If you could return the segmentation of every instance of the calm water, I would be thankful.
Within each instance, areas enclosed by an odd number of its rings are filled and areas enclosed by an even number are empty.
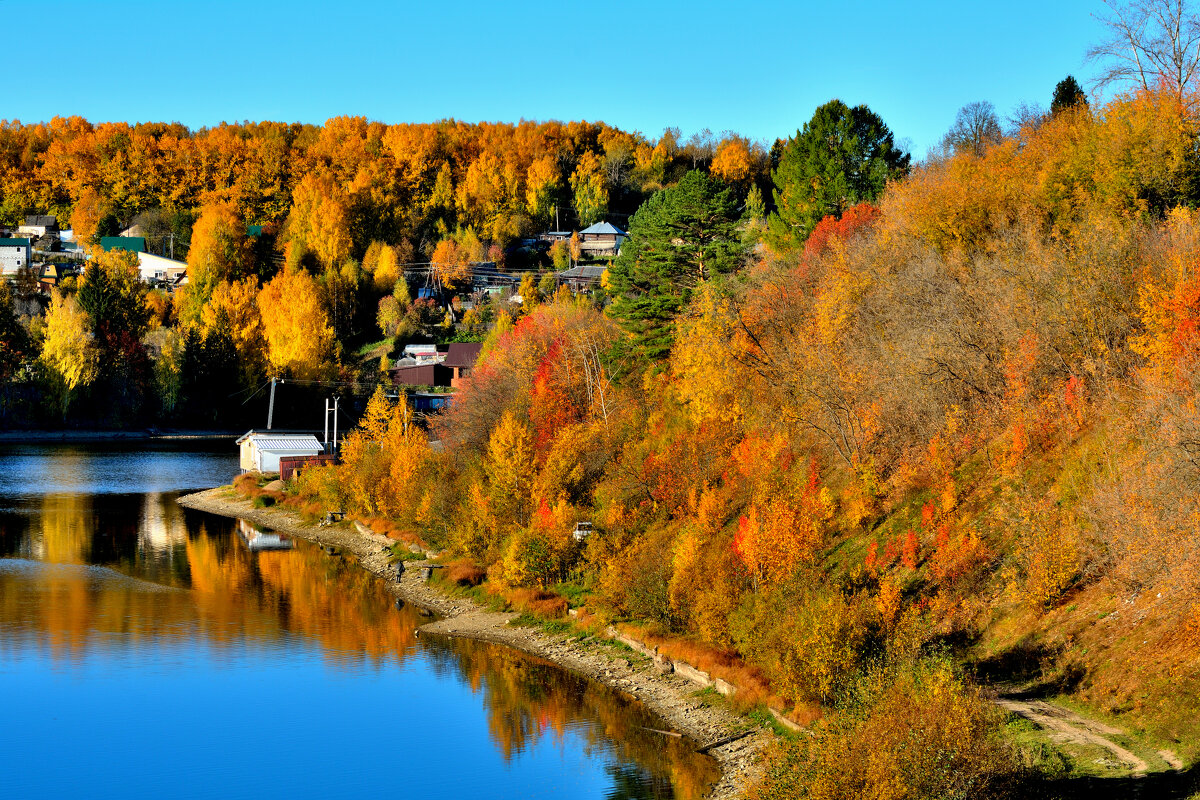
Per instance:
[[[173,501],[179,491],[226,483],[237,468],[234,448],[205,449],[139,445],[1,446],[0,454],[0,798],[328,798],[368,793],[391,797],[516,798],[696,798],[717,778],[713,761],[690,752],[684,742],[644,730],[664,726],[636,703],[542,662],[496,646],[413,635],[422,619],[413,607],[398,608],[379,582],[346,559],[332,558],[304,541],[290,541],[230,520],[185,510]]]

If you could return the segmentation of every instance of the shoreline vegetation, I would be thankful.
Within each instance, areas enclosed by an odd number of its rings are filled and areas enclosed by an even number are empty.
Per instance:
[[[396,543],[353,522],[345,521],[326,526],[307,522],[298,514],[281,506],[258,508],[227,485],[178,497],[181,506],[216,515],[243,519],[333,549],[353,553],[361,567],[379,577],[398,598],[434,612],[441,618],[421,626],[417,633],[458,637],[504,645],[552,662],[561,667],[611,687],[643,703],[673,729],[693,742],[698,751],[712,756],[721,767],[721,777],[708,796],[717,800],[739,797],[759,775],[758,757],[768,742],[766,728],[717,702],[709,703],[696,683],[678,674],[662,674],[655,661],[612,639],[580,637],[578,633],[508,623],[519,617],[518,612],[492,612],[469,597],[451,595],[424,581],[420,571],[430,560],[402,561],[404,569],[398,573],[391,546]]]
[[[773,705],[806,730],[771,741],[753,800],[1062,796],[1193,795],[1200,789],[1200,178],[1200,79],[1144,74],[1123,93],[1090,101],[1070,75],[1056,86],[1049,110],[1026,106],[1006,131],[990,102],[965,105],[939,149],[915,164],[875,111],[832,99],[770,149],[735,137],[654,140],[594,123],[388,125],[344,116],[317,127],[251,123],[192,132],[179,125],[92,124],[78,118],[7,129],[6,224],[26,213],[59,212],[93,255],[82,275],[57,278],[48,299],[31,269],[0,285],[0,418],[20,424],[227,426],[269,403],[266,386],[287,381],[275,410],[312,414],[335,392],[352,413],[335,462],[305,467],[285,484],[243,475],[233,485],[256,510],[286,505],[313,522],[341,510],[389,538],[448,554],[434,586],[506,607],[596,632],[608,626],[739,687],[730,706],[766,720]],[[424,416],[396,395],[407,345],[481,339],[479,356],[440,413]],[[130,250],[101,251],[102,237],[132,225],[188,242],[186,286],[150,291]],[[1104,24],[1121,44],[1094,51],[1119,62],[1142,34],[1148,63],[1164,64],[1162,18],[1131,33],[1117,8]],[[1116,749],[1042,725],[1064,707],[1123,732]],[[1139,21],[1155,7],[1183,27],[1200,25],[1200,14],[1158,1],[1129,7]],[[588,227],[619,220],[622,240],[586,255]],[[1018,717],[989,701],[1022,697]],[[588,281],[568,267],[587,261]]]

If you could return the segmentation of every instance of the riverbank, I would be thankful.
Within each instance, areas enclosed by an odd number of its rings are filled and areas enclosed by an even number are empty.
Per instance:
[[[57,430],[0,431],[0,443],[26,444],[24,443],[87,442],[143,441],[152,440],[177,441],[198,440],[232,440],[241,435],[239,432],[203,430],[169,430],[147,429],[145,430],[109,431]]]
[[[424,562],[406,562],[406,570],[398,576],[390,557],[387,538],[362,532],[349,522],[326,526],[307,524],[297,514],[279,507],[257,508],[226,486],[180,497],[178,502],[185,507],[229,517],[237,517],[326,546],[353,553],[364,568],[380,577],[399,598],[438,613],[443,618],[420,627],[419,634],[456,636],[502,644],[550,661],[636,698],[672,727],[716,759],[723,775],[709,797],[722,800],[739,797],[757,772],[758,756],[769,737],[749,720],[721,706],[710,705],[697,696],[697,686],[685,678],[659,672],[652,661],[617,645],[581,644],[571,634],[553,635],[534,628],[509,626],[516,614],[491,612],[464,597],[449,597],[422,581],[419,568]]]

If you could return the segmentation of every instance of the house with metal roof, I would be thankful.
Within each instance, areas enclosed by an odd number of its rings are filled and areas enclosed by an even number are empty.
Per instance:
[[[603,255],[615,255],[619,252],[621,244],[628,236],[626,232],[607,222],[602,221],[594,224],[580,232],[580,250],[594,256]]]
[[[22,237],[20,238],[0,238],[0,275],[15,276],[20,269],[29,266],[30,262],[31,245],[29,238]]]
[[[264,432],[251,430],[237,440],[240,453],[240,467],[243,472],[255,471],[264,473],[280,471],[280,458],[291,456],[316,456],[324,453],[324,447],[315,435],[295,432],[266,431]]]
[[[135,236],[118,236],[114,237],[100,237],[100,248],[106,252],[114,250],[123,250],[136,253],[143,253],[147,252],[146,242],[145,237]]]
[[[599,284],[607,267],[603,265],[580,265],[556,273],[556,278],[559,285],[566,285],[574,292],[586,291]]]
[[[457,388],[460,384],[461,380],[467,376],[474,367],[482,349],[482,342],[458,342],[449,344],[442,365],[452,370],[451,386]]]

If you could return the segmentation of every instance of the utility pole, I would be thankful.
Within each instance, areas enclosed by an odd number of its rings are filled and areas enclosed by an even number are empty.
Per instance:
[[[273,420],[273,412],[275,397],[276,378],[275,380],[274,376],[271,380],[271,387],[269,405],[267,427],[268,431],[272,428]]]
[[[330,407],[329,398],[326,398],[325,403],[324,426],[324,437],[323,442],[326,453],[329,453],[329,415]]]
[[[174,260],[173,252],[174,232],[175,231],[171,231],[170,234],[169,244],[170,252],[170,259]]]
[[[336,397],[334,398],[333,419],[333,452],[336,453],[337,447],[337,425],[338,405],[340,398]]]

